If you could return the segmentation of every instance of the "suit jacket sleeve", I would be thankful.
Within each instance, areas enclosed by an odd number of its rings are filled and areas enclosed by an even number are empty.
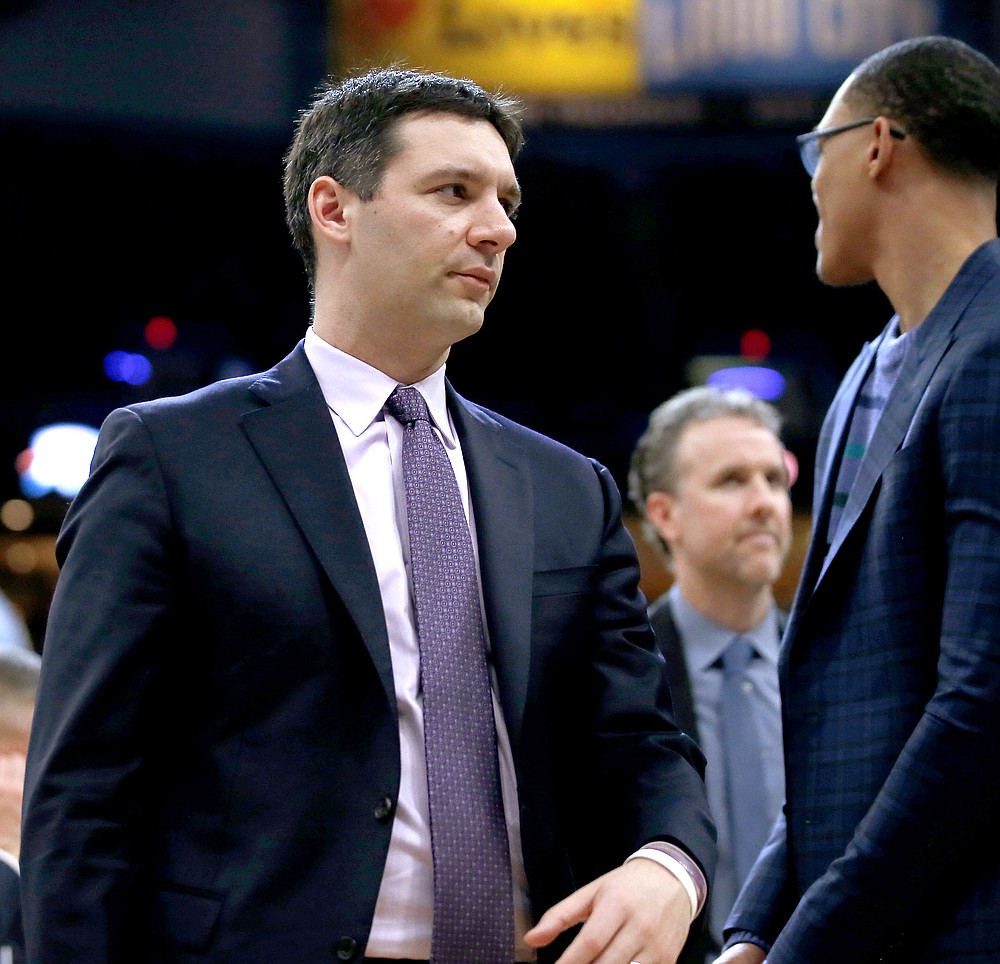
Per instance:
[[[711,880],[715,861],[714,833],[701,774],[705,761],[696,745],[678,729],[671,713],[669,692],[638,584],[639,568],[634,544],[623,522],[618,488],[605,468],[558,444],[491,414],[478,421],[494,423],[501,430],[466,434],[462,440],[473,494],[490,495],[474,503],[488,611],[492,612],[491,637],[497,649],[500,696],[515,755],[523,850],[534,912],[538,915],[582,885],[620,865],[628,855],[651,840],[672,840],[692,855]],[[522,505],[522,525],[510,526],[511,505]],[[521,558],[528,564],[524,580],[509,578]],[[492,444],[500,462],[482,457]]]
[[[133,900],[141,843],[134,835],[144,796],[143,747],[149,732],[170,724],[149,718],[152,690],[158,685],[152,654],[167,642],[166,614],[174,591],[169,574],[170,513],[157,463],[141,423],[131,412],[121,411],[110,416],[101,433],[90,478],[69,511],[57,545],[62,571],[53,601],[43,656],[43,669],[27,762],[21,862],[25,929],[33,960],[121,960],[124,947],[111,945],[115,934],[120,942],[137,920]],[[46,918],[58,906],[70,920],[73,901],[81,902],[76,932]]]
[[[608,508],[604,559],[601,566],[602,592],[598,595],[597,624],[603,627],[604,645],[597,651],[594,666],[600,695],[599,745],[605,771],[602,783],[613,800],[611,811],[627,815],[621,829],[632,833],[624,838],[639,845],[651,839],[669,839],[686,848],[699,862],[710,879],[715,869],[715,829],[709,814],[703,779],[704,757],[697,745],[677,728],[673,715],[668,683],[637,585],[638,572],[634,544],[621,521],[620,500],[612,478],[604,467],[597,467]],[[627,678],[621,669],[630,661],[633,675],[639,665],[636,651],[642,653],[642,677]]]

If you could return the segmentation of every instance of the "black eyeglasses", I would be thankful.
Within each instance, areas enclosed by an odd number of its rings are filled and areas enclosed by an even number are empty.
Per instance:
[[[835,127],[816,130],[797,136],[796,141],[798,145],[802,162],[810,178],[814,175],[819,162],[821,140],[874,123],[877,117],[870,117]],[[901,140],[906,137],[906,132],[890,127],[889,132],[893,138]]]

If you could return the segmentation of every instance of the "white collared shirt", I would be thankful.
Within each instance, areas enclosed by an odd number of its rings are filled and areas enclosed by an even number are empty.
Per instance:
[[[305,337],[305,354],[317,377],[340,440],[376,570],[388,634],[400,731],[401,776],[388,853],[365,956],[429,959],[433,908],[433,879],[424,751],[422,696],[419,689],[420,664],[409,579],[409,552],[401,459],[402,425],[384,414],[384,403],[398,383],[394,379],[323,341],[310,326]],[[510,742],[497,697],[496,673],[491,666],[501,783],[511,851],[514,888],[516,955],[519,961],[534,960],[535,954],[522,940],[530,924],[530,910],[521,848],[517,791]],[[474,552],[479,553],[462,451],[446,404],[445,366],[414,385],[422,395],[453,466],[469,522]]]

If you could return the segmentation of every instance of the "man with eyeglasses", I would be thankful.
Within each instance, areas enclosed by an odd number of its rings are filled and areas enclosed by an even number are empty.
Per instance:
[[[885,330],[863,349],[843,380],[822,428],[817,454],[813,536],[783,641],[780,665],[787,803],[726,925],[727,947],[717,964],[821,964],[825,962],[997,962],[1000,958],[1000,777],[995,748],[1000,744],[1000,242],[997,238],[997,182],[1000,175],[1000,70],[985,57],[953,38],[924,37],[895,44],[865,60],[843,83],[817,129],[798,138],[819,218],[816,240],[818,277],[834,287],[876,281],[896,311]]]

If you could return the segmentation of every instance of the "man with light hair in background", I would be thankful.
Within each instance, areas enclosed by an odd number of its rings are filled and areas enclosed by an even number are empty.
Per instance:
[[[642,512],[645,535],[661,551],[675,578],[671,589],[650,606],[650,619],[666,663],[677,723],[700,744],[707,757],[706,782],[710,806],[719,831],[719,861],[705,929],[690,936],[680,964],[701,964],[714,958],[721,946],[722,929],[742,882],[765,841],[783,800],[784,790],[777,657],[786,614],[778,608],[771,589],[783,570],[791,542],[790,458],[780,439],[781,415],[775,407],[744,390],[700,386],[680,392],[654,409],[632,455],[629,479],[631,501]]]

